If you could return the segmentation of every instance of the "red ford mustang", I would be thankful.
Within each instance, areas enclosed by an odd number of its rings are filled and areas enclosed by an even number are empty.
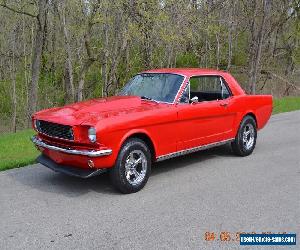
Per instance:
[[[270,117],[272,110],[272,95],[247,95],[229,73],[221,71],[204,69],[156,69],[143,72],[133,77],[125,86],[118,96],[91,100],[60,107],[43,110],[33,115],[33,126],[38,134],[32,138],[33,142],[42,153],[36,160],[54,171],[80,177],[87,178],[108,170],[110,174],[113,185],[124,193],[136,192],[144,187],[149,177],[152,163],[226,143],[231,143],[233,152],[241,156],[250,155],[254,149],[258,130],[264,127]]]

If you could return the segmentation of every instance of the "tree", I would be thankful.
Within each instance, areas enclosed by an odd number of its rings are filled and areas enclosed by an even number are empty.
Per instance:
[[[271,8],[271,0],[263,0],[262,8],[259,4],[260,1],[252,1],[252,6],[253,13],[251,27],[250,31],[251,33],[251,40],[249,56],[249,93],[255,94],[256,90],[257,78],[258,72],[259,70],[263,44],[265,39],[266,22],[269,17],[270,12]]]
[[[37,109],[38,97],[38,83],[40,75],[41,64],[41,60],[43,45],[47,15],[48,11],[48,0],[38,0],[38,14],[36,18],[36,26],[34,43],[32,57],[31,81],[28,91],[28,96],[30,96],[28,104],[28,117],[30,121],[31,115],[35,113]]]
[[[34,1],[24,0],[0,0],[0,103],[1,129],[7,130],[24,128],[30,125],[30,117],[37,110],[91,98],[106,97],[114,94],[135,74],[148,68],[171,67],[206,67],[230,70],[245,89],[252,93],[271,93],[277,97],[300,94],[298,88],[300,64],[299,0],[214,0],[165,0],[161,1],[129,0],[38,0]]]

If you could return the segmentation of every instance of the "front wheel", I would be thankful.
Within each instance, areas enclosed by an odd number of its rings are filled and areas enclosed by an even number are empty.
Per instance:
[[[242,156],[246,156],[250,155],[253,151],[255,147],[256,144],[257,132],[256,122],[252,116],[245,116],[241,123],[237,134],[234,141],[231,143],[233,151],[236,155]]]
[[[126,141],[122,147],[120,151],[114,167],[110,171],[110,175],[112,183],[117,189],[123,193],[132,193],[136,192],[140,190],[144,187],[148,180],[151,170],[151,153],[149,149],[145,143],[141,140],[137,138],[133,138]]]

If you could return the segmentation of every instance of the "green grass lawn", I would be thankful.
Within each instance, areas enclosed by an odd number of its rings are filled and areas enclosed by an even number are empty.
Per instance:
[[[25,166],[34,163],[36,158],[39,153],[30,141],[30,137],[34,134],[34,130],[26,130],[15,133],[8,133],[0,136],[0,171]],[[291,111],[300,109],[300,97],[285,97],[287,98],[278,99],[274,101],[274,105],[273,114]]]
[[[0,171],[6,170],[8,169],[20,167],[28,165],[34,162],[39,153],[30,141],[30,137],[34,134],[34,130],[26,130],[15,133],[8,133],[0,136]]]
[[[300,109],[300,97],[287,97],[280,99],[276,99],[274,100],[273,109],[273,114],[281,113],[283,112],[287,112],[291,111],[298,110]]]

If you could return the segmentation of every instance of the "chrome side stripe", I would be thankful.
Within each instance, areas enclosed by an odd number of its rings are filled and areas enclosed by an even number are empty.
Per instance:
[[[191,148],[189,149],[178,151],[168,154],[157,157],[156,162],[161,161],[176,157],[199,151],[211,148],[216,146],[220,146],[230,142],[234,140],[236,138],[232,138],[230,139],[229,139],[213,143],[200,146]]]

